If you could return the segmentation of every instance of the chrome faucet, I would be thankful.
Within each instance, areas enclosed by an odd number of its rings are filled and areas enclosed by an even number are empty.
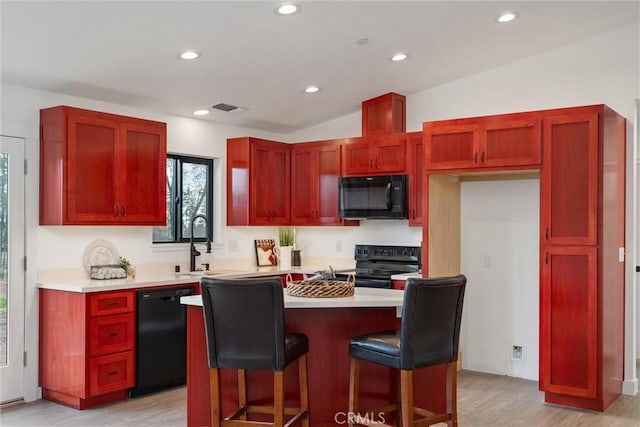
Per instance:
[[[206,229],[206,246],[207,248],[206,253],[211,253],[211,242],[209,238],[210,232],[209,226],[209,222],[206,216],[201,214],[198,214],[193,217],[191,221],[190,238],[190,272],[196,271],[195,264],[195,260],[197,256],[202,254],[196,248],[194,242],[194,223],[196,219],[200,218],[205,221]]]

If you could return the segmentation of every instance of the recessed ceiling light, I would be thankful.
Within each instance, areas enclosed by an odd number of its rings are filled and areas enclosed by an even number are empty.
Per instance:
[[[300,10],[300,6],[296,3],[288,2],[284,3],[282,3],[277,6],[275,10],[275,13],[279,15],[290,15],[294,14]]]
[[[188,50],[183,52],[178,55],[180,59],[185,60],[194,60],[200,57],[201,55],[200,53],[192,50]]]
[[[318,87],[314,86],[310,86],[304,89],[305,94],[306,93],[310,93],[309,94],[318,92],[320,89]]]
[[[403,53],[397,53],[390,58],[391,61],[396,62],[402,61],[406,59],[407,59],[408,55]]]
[[[201,109],[193,112],[193,114],[197,116],[202,116],[207,115],[211,112],[209,110],[205,109]]]
[[[512,21],[517,18],[518,14],[515,12],[506,12],[502,14],[497,18],[497,22],[502,23],[506,23]]]

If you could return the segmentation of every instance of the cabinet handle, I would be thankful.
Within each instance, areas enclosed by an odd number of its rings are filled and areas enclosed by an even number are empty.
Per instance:
[[[126,216],[126,210],[124,205],[123,204],[121,209],[122,215],[122,217]]]
[[[375,162],[375,169],[378,169],[378,160],[376,157]]]
[[[482,151],[481,158],[481,162],[483,165],[485,157],[485,153],[483,152]]]
[[[119,209],[118,205],[115,205],[114,212],[116,217],[119,217]]]
[[[113,372],[109,372],[105,375],[109,376],[113,376],[118,374],[118,372],[116,371],[111,371]]]
[[[113,301],[111,302],[105,303],[105,306],[112,307],[118,305],[118,302]]]
[[[476,163],[477,165],[478,161],[478,154],[477,151],[474,155],[474,163]]]
[[[412,212],[412,219],[415,219],[416,217],[415,207],[414,209],[413,207]]]
[[[549,231],[548,226],[545,230],[545,240],[549,240]]]
[[[370,169],[373,169],[373,160],[370,160]]]
[[[115,337],[119,335],[118,333],[110,333],[105,336],[109,337]]]
[[[548,261],[548,252],[545,252],[545,264],[546,264],[550,263]]]

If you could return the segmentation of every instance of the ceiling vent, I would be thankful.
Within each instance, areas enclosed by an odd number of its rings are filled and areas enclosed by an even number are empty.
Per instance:
[[[212,106],[213,109],[222,110],[220,111],[230,112],[234,110],[238,109],[238,107],[231,105],[223,103],[219,103],[217,104]]]

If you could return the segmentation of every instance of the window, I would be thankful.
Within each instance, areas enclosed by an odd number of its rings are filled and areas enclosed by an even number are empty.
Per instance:
[[[153,243],[166,243],[189,242],[191,234],[191,220],[196,215],[205,215],[209,223],[209,239],[212,240],[212,214],[213,160],[209,159],[168,154],[167,159],[167,182],[166,195],[167,225],[153,228]],[[205,220],[197,219],[194,224],[194,240],[203,242],[207,236]]]

